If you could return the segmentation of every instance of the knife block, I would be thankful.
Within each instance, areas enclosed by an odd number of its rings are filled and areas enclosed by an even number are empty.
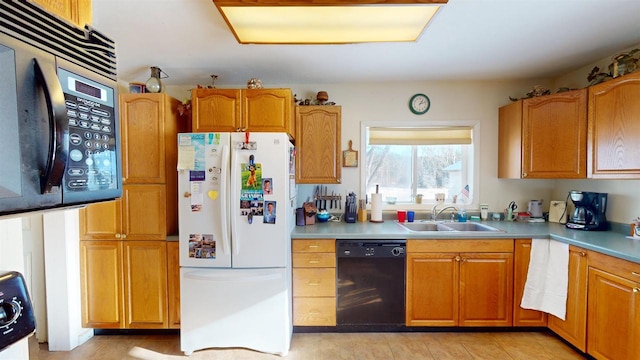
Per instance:
[[[345,214],[344,213],[346,223],[355,223],[357,218],[357,202],[355,194],[351,193],[352,194],[347,195],[346,199]]]

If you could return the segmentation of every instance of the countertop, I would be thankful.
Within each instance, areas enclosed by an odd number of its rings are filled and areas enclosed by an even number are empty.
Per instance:
[[[360,222],[353,223],[335,222],[317,223],[313,225],[301,226],[296,226],[291,234],[291,239],[438,239],[469,239],[488,238],[495,239],[514,238],[548,238],[605,254],[640,264],[640,240],[631,239],[621,232],[611,231],[588,231],[569,229],[562,224],[552,223],[535,223],[492,221],[480,222],[505,231],[503,232],[487,232],[483,231],[475,232],[414,232],[406,230],[394,220],[386,220],[382,223]]]

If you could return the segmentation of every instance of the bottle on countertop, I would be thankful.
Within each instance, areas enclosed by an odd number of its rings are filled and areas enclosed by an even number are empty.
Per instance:
[[[461,222],[466,222],[467,220],[467,215],[465,206],[464,202],[460,205],[458,215],[458,221]]]

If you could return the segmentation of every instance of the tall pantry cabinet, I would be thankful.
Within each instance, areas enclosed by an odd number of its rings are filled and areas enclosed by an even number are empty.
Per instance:
[[[121,94],[120,99],[121,145],[122,157],[123,196],[118,200],[90,205],[80,211],[82,322],[84,327],[103,328],[169,328],[169,322],[169,298],[168,287],[175,288],[168,281],[175,278],[166,270],[175,266],[167,263],[167,236],[177,234],[177,133],[186,130],[179,127],[177,111],[178,101],[164,94]]]

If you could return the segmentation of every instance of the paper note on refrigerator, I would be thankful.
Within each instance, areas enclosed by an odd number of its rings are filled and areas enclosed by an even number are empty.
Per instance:
[[[194,169],[195,163],[195,154],[196,154],[194,146],[179,146],[178,151],[177,170],[187,170]]]

